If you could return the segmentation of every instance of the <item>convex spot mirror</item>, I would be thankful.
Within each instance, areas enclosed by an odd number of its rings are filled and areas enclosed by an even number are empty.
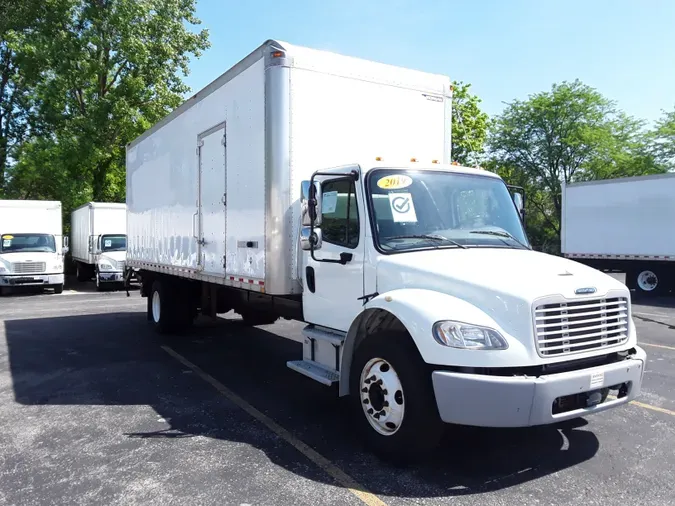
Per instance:
[[[322,236],[321,229],[315,228],[311,231],[310,227],[306,226],[301,229],[301,233],[300,237],[302,250],[307,251],[320,249],[322,244]]]

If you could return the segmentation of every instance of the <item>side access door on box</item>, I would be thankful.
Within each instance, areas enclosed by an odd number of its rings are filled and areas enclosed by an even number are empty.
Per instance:
[[[222,122],[203,132],[198,136],[199,190],[198,215],[199,219],[198,238],[198,264],[201,271],[205,273],[221,276],[225,274],[226,220],[227,192],[227,160],[226,123]]]

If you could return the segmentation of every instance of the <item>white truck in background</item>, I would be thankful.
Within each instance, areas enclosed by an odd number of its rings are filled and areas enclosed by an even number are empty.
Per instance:
[[[127,242],[126,229],[126,203],[111,203],[89,202],[73,210],[71,216],[71,232],[72,258],[76,265],[77,273],[77,280],[83,282],[94,278],[97,290],[101,290],[113,283],[122,284],[126,257]]]
[[[62,236],[62,207],[60,201],[20,200],[0,200],[0,293],[4,293],[15,287],[41,287],[53,289],[56,294],[62,293],[64,285],[64,256],[68,249],[68,238]]]
[[[447,77],[376,63],[269,40],[127,146],[128,266],[142,273],[141,296],[147,297],[147,318],[159,333],[185,332],[199,313],[213,316],[234,310],[249,325],[268,324],[280,318],[304,321],[302,355],[287,367],[325,385],[338,384],[339,396],[349,396],[359,431],[376,452],[394,460],[421,457],[436,446],[447,423],[495,427],[510,427],[549,424],[606,410],[629,402],[640,393],[646,356],[637,343],[629,289],[612,277],[570,260],[535,252],[530,248],[521,219],[523,194],[513,193],[496,173],[451,164],[451,82]]]
[[[603,271],[621,271],[626,273],[626,285],[640,294],[650,296],[665,295],[675,288],[675,172],[654,175],[620,178],[567,184],[563,186],[562,197],[561,252],[567,257]]]

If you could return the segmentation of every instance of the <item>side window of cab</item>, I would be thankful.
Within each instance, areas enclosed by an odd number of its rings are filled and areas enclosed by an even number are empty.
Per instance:
[[[352,179],[340,179],[322,183],[322,241],[352,249],[357,248],[359,241],[359,220],[355,184]]]

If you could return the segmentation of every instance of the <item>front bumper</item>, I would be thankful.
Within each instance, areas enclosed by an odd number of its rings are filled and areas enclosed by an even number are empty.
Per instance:
[[[636,353],[629,358],[620,362],[591,368],[535,377],[521,376],[515,377],[468,374],[444,371],[434,371],[431,376],[439,413],[442,420],[448,423],[488,427],[520,427],[550,424],[599,412],[627,403],[639,395],[646,362],[646,354],[643,349],[636,346]],[[575,402],[575,394],[584,394],[619,385],[623,385],[625,395],[617,397],[609,396],[601,403],[585,407]]]
[[[0,275],[0,286],[10,287],[19,286],[43,286],[60,285],[64,284],[64,273],[59,274],[26,274]]]
[[[99,271],[99,274],[98,274],[100,282],[122,282],[124,279],[124,275],[122,271]]]

